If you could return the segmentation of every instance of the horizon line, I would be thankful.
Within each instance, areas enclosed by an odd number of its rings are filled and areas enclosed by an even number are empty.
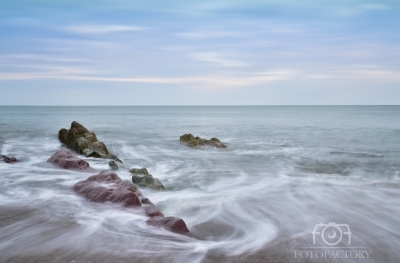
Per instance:
[[[252,106],[256,107],[263,106],[272,106],[270,107],[277,106],[400,106],[400,104],[253,104],[255,105],[249,104],[213,104],[207,105],[203,104],[195,105],[182,105],[176,104],[178,105],[0,105],[0,107],[212,107],[247,107]]]

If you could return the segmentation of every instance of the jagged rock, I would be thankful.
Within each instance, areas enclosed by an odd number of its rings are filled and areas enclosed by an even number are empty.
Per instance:
[[[3,160],[4,162],[9,163],[17,162],[18,160],[14,157],[9,157],[2,155],[0,155],[0,156]]]
[[[190,146],[191,147],[195,147],[205,145],[209,145],[214,146],[218,148],[226,148],[226,145],[221,142],[216,138],[211,138],[210,140],[199,138],[201,137],[196,137],[189,133],[190,134],[185,134],[181,136],[180,137],[180,141],[186,143],[186,145]]]
[[[182,219],[174,217],[167,217],[158,216],[150,218],[145,222],[150,225],[159,227],[161,226],[165,228],[167,230],[184,235],[191,236],[191,234],[187,227],[185,223]]]
[[[73,121],[69,130],[62,128],[59,132],[58,138],[61,142],[65,144],[70,148],[78,152],[78,153],[86,155],[88,157],[92,157],[110,159],[123,163],[120,159],[114,155],[109,153],[107,148],[104,143],[99,141],[94,133],[89,131],[83,126],[77,122]]]
[[[221,142],[216,138],[212,138],[209,140],[204,140],[204,142],[205,144],[214,146],[218,148],[226,148],[226,145]]]
[[[145,187],[150,188],[156,190],[165,190],[165,188],[159,179],[155,178],[150,174],[148,172],[146,168],[140,168],[142,169],[134,168],[129,171],[132,175],[132,182],[142,187]]]
[[[191,236],[191,234],[183,220],[175,217],[165,217],[161,212],[148,198],[144,198],[142,194],[136,186],[130,182],[122,180],[118,175],[108,170],[103,170],[98,174],[90,177],[83,181],[76,183],[73,188],[76,192],[93,202],[105,203],[106,202],[120,203],[125,207],[136,207],[144,210],[144,212],[151,218],[146,222],[150,225],[158,227],[162,227],[169,231],[180,234]],[[154,221],[150,219],[155,218]]]
[[[118,165],[114,160],[110,160],[109,163],[110,168],[113,170],[118,170],[119,166]]]
[[[149,174],[146,168],[132,168],[129,172],[133,174],[136,174],[149,175]]]
[[[181,136],[180,137],[180,141],[187,142],[191,141],[189,140],[194,140],[196,139],[193,135],[189,133],[190,134],[185,134]]]
[[[71,152],[67,150],[63,149],[58,151],[51,156],[47,161],[65,169],[71,169],[80,170],[84,171],[91,172],[95,171],[87,162],[79,158],[74,154]]]
[[[197,141],[199,145],[204,145],[205,143],[203,139],[199,137],[196,137],[196,141]]]

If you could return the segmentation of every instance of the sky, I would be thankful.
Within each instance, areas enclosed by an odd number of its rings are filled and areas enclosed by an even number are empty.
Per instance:
[[[144,1],[128,0],[88,0],[84,1],[36,0],[0,0],[0,105],[387,105],[400,105],[400,0],[367,1],[355,0],[260,0],[232,1],[148,0]]]

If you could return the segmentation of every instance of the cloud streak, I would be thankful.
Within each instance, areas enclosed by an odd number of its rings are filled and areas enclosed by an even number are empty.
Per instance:
[[[231,31],[198,31],[196,32],[186,32],[176,33],[176,36],[189,39],[200,39],[219,38],[228,38],[243,37],[243,33]]]
[[[217,53],[207,52],[200,52],[198,53],[190,53],[188,56],[194,60],[202,62],[208,62],[221,67],[242,67],[247,66],[247,63],[235,60],[225,58],[221,55]]]
[[[71,33],[80,34],[101,34],[114,33],[123,32],[136,31],[145,30],[146,28],[136,26],[116,25],[73,25],[75,26],[71,26],[63,27],[63,30]]]
[[[288,68],[284,69],[272,69],[261,72],[251,72],[253,73],[238,72],[234,73],[224,72],[194,76],[168,77],[153,76],[141,77],[131,77],[107,76],[105,72],[101,73],[87,68],[70,66],[65,66],[23,65],[25,67],[43,70],[39,72],[0,72],[0,81],[42,80],[51,79],[82,81],[90,81],[124,83],[159,84],[184,84],[203,89],[225,89],[241,87],[248,87],[268,84],[274,82],[282,82],[290,80],[295,80],[299,81],[304,80],[325,80],[334,79],[338,81],[360,80],[363,81],[374,80],[382,82],[400,83],[400,71],[376,66],[363,65],[350,67],[348,70],[337,69],[333,69],[323,72],[310,72]]]
[[[16,80],[14,81],[23,80],[58,79],[67,80],[92,81],[126,83],[160,84],[189,84],[198,88],[215,89],[221,89],[258,85],[278,81],[283,81],[291,78],[296,72],[292,70],[272,70],[258,73],[237,75],[224,73],[200,76],[178,77],[127,77],[105,76],[94,75],[90,70],[73,67],[59,67],[57,68],[52,68],[52,71],[44,72],[6,72],[0,73],[0,80]]]

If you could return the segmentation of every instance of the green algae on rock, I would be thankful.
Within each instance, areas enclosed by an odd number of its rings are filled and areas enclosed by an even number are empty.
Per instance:
[[[138,169],[139,168],[134,168],[129,171],[132,175],[132,182],[137,185],[155,190],[165,190],[164,186],[159,179],[155,178],[150,174],[148,172],[146,168],[142,168]]]
[[[186,143],[186,145],[192,147],[196,147],[206,145],[214,146],[218,148],[226,148],[227,146],[221,142],[216,138],[211,138],[210,140],[199,138],[201,137],[196,137],[193,135],[189,133],[190,134],[185,134],[181,136],[180,137],[180,141]]]
[[[119,158],[112,154],[110,154],[105,144],[97,139],[96,134],[88,130],[82,125],[75,121],[73,121],[69,130],[64,128],[60,129],[58,136],[59,140],[70,148],[76,151],[81,154],[83,154],[88,157],[93,157],[107,159],[111,159],[123,163]]]

